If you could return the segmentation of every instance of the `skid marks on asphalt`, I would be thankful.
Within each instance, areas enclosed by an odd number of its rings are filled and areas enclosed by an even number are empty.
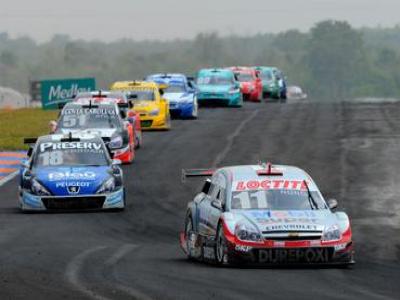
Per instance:
[[[151,299],[150,297],[132,287],[121,284],[117,279],[115,272],[115,267],[120,263],[123,258],[138,247],[136,244],[125,244],[117,248],[104,246],[96,246],[83,251],[71,259],[66,268],[65,276],[70,285],[77,291],[90,299],[101,300],[107,300],[116,298],[143,299]],[[105,252],[111,250],[112,254],[105,259],[104,256]]]
[[[242,131],[248,123],[256,117],[259,112],[259,109],[256,109],[246,118],[242,120],[233,132],[226,138],[227,142],[225,147],[224,148],[217,156],[213,162],[213,167],[218,167],[225,158],[231,149],[234,142],[237,137],[239,137]]]

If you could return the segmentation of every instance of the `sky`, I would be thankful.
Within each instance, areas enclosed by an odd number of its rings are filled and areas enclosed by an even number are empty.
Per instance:
[[[11,37],[29,36],[40,42],[48,41],[55,34],[67,34],[74,38],[93,40],[112,41],[123,38],[129,38],[137,40],[158,39],[192,38],[197,34],[203,32],[217,32],[221,35],[250,35],[269,32],[274,33],[296,28],[305,32],[317,22],[325,19],[346,20],[355,27],[374,26],[390,27],[400,23],[400,0],[163,0],[51,0],[0,0],[0,32],[8,32]]]

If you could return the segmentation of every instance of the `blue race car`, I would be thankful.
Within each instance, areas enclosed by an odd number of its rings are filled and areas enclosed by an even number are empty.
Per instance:
[[[164,91],[163,97],[167,99],[169,103],[170,112],[173,117],[186,118],[191,118],[196,119],[198,115],[198,106],[195,87],[193,82],[183,74],[153,74],[146,77],[146,81],[150,81],[155,82],[158,84],[165,84],[169,86]]]
[[[34,144],[28,153],[29,159],[23,162],[20,172],[20,184],[19,193],[20,207],[22,211],[39,211],[69,209],[85,210],[90,209],[125,209],[125,192],[123,184],[123,174],[121,169],[118,165],[120,161],[111,159],[108,151],[102,139],[97,136],[80,133],[73,135],[69,134],[68,136],[56,134],[41,137],[37,139],[25,139],[25,143]]]

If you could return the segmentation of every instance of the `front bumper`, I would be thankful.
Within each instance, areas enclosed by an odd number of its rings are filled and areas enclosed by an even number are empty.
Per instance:
[[[37,196],[32,194],[27,191],[23,191],[19,198],[20,208],[24,211],[43,211],[66,210],[96,210],[119,209],[123,209],[125,206],[125,192],[123,187],[118,190],[109,194],[66,196]]]
[[[130,147],[129,145],[125,147],[120,149],[113,150],[111,151],[113,154],[113,158],[116,159],[120,160],[123,163],[130,163],[133,161],[134,157],[134,150],[132,154],[132,152]]]
[[[236,93],[232,94],[228,93],[200,93],[197,95],[198,103],[201,104],[213,104],[231,106],[241,106],[242,104],[242,94],[240,93]]]
[[[177,117],[185,118],[192,117],[194,108],[194,106],[193,102],[188,102],[190,103],[170,103],[169,109],[172,116]]]
[[[142,130],[150,130],[165,129],[169,129],[170,127],[167,116],[162,114],[155,116],[153,116],[141,114],[140,116],[141,118],[140,123],[141,121],[141,126]]]

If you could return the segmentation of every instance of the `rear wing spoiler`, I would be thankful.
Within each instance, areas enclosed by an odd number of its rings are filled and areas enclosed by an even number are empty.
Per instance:
[[[210,177],[215,173],[216,169],[182,169],[182,182],[185,182],[186,178],[189,177]]]
[[[24,138],[24,144],[31,145],[37,144],[36,143],[38,139],[39,138]]]

